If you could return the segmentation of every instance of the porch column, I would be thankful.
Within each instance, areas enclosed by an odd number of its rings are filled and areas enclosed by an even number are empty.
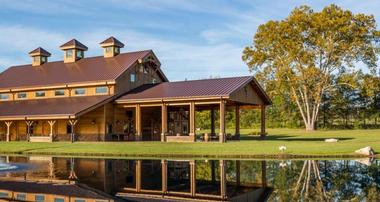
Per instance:
[[[68,121],[68,122],[71,127],[71,130],[70,139],[72,143],[75,141],[75,125],[77,124],[77,120],[75,119],[71,120]]]
[[[162,129],[161,134],[161,142],[165,142],[166,141],[167,129],[167,106],[164,102],[161,107],[161,131]]]
[[[195,197],[196,193],[196,169],[195,160],[191,160],[193,161],[190,161],[190,192],[192,197]]]
[[[136,192],[140,192],[141,190],[141,160],[136,160],[136,165],[135,170],[136,168],[136,175],[135,173],[136,179]]]
[[[26,121],[27,129],[27,139],[28,143],[30,141],[31,129],[32,124],[33,126],[34,121],[27,121],[26,119],[25,123]]]
[[[212,107],[210,112],[211,124],[211,135],[215,135],[215,109],[216,108]]]
[[[239,188],[241,180],[240,177],[240,169],[241,171],[240,167],[241,168],[240,164],[240,160],[236,160],[236,184]]]
[[[266,117],[265,113],[266,107],[265,105],[260,105],[261,109],[261,130],[260,135],[263,139],[266,135],[265,126],[265,117],[266,119],[265,115]]]
[[[221,188],[220,192],[221,196],[222,199],[226,199],[227,198],[226,193],[226,185],[227,187],[226,178],[225,166],[225,162],[224,160],[220,160],[220,190]]]
[[[136,130],[136,134],[135,139],[136,141],[140,141],[142,140],[142,136],[141,121],[141,108],[140,104],[138,104],[136,105],[135,116]]]
[[[267,185],[266,170],[266,161],[261,161],[262,173],[262,187],[266,187]]]
[[[235,138],[236,140],[240,140],[240,109],[239,105],[236,105],[235,108]]]
[[[48,123],[50,126],[50,133],[49,134],[51,143],[53,140],[53,131],[54,123],[55,125],[56,121],[48,121]]]
[[[162,194],[166,194],[167,192],[167,161],[165,160],[161,160],[162,174]]]
[[[219,142],[222,143],[226,141],[225,126],[225,114],[226,102],[225,100],[221,100],[220,103],[220,129],[219,138]]]
[[[193,102],[190,103],[189,117],[190,127],[189,126],[190,132],[189,130],[189,135],[194,142],[195,142],[196,138],[195,123],[195,103]]]
[[[9,142],[10,140],[10,127],[12,123],[12,121],[6,121],[5,123],[7,127],[6,137],[6,141]]]

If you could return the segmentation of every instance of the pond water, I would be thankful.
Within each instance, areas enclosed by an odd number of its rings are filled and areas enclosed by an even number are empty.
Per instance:
[[[348,160],[286,160],[282,161],[268,160],[194,160],[160,159],[153,160],[145,159],[112,159],[78,158],[36,156],[2,156],[0,160],[0,197],[4,199],[23,201],[54,201],[58,202],[67,201],[83,202],[128,201],[184,201],[188,200],[219,201],[341,201],[345,200],[362,201],[380,201],[380,161],[372,159]]]

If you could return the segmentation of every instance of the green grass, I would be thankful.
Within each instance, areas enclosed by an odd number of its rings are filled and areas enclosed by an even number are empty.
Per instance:
[[[241,141],[232,141],[222,144],[216,142],[176,143],[146,142],[81,142],[71,143],[65,142],[43,143],[13,142],[0,142],[0,153],[33,154],[68,155],[73,155],[80,156],[84,155],[101,156],[125,156],[156,157],[227,157],[235,158],[239,157],[246,158],[271,158],[282,157],[286,158],[303,157],[353,157],[355,150],[367,146],[372,146],[375,151],[380,151],[380,130],[338,130],[307,132],[303,130],[287,129],[269,129],[267,138],[264,141],[255,136],[242,135]],[[339,138],[339,143],[324,143],[325,138]],[[288,147],[284,155],[278,150],[281,145]],[[243,130],[240,132],[248,134],[251,130]]]

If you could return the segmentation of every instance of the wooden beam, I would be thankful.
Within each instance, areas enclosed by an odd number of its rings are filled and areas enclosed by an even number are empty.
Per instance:
[[[135,140],[137,141],[141,141],[142,139],[142,135],[141,118],[141,108],[140,104],[137,104],[135,108],[135,115],[136,133]]]
[[[235,108],[235,138],[236,140],[240,140],[240,109],[239,105],[236,105]]]
[[[167,111],[167,107],[165,103],[162,103],[161,108],[161,142],[165,142],[166,140],[166,136],[168,131],[167,124],[167,116],[168,112]]]
[[[49,135],[52,143],[53,140],[53,131],[54,123],[55,125],[56,121],[48,121],[48,123],[50,126],[50,131]]]
[[[6,137],[6,141],[9,142],[10,140],[10,127],[12,123],[12,121],[5,121],[5,123],[7,127]]]
[[[195,143],[196,138],[195,123],[195,103],[193,102],[190,103],[189,118],[189,122],[190,126],[189,129],[190,127],[189,135]]]
[[[225,100],[221,100],[220,103],[220,126],[219,141],[220,143],[224,143],[226,141],[225,126],[225,114],[226,102]]]
[[[196,167],[195,160],[193,160],[189,162],[190,166],[190,193],[192,197],[195,197],[196,195]]]
[[[168,178],[167,173],[167,161],[165,160],[161,160],[162,174],[162,194],[166,194],[167,192],[167,176]]]
[[[136,172],[135,174],[136,178],[136,192],[140,192],[141,190],[141,160],[136,160],[136,168],[135,166]]]
[[[225,166],[225,162],[224,160],[220,160],[220,191],[221,197],[222,199],[226,199],[227,198],[226,191],[226,185],[227,187],[226,178]]]
[[[25,120],[27,127],[27,139],[28,143],[30,141],[31,129],[32,124],[33,126],[34,121],[31,121]]]
[[[75,125],[76,125],[78,120],[76,119],[72,119],[68,121],[68,122],[71,127],[71,131],[70,138],[72,143],[75,142]]]
[[[265,123],[266,116],[265,111],[266,111],[266,107],[265,105],[261,105],[261,130],[260,135],[263,139],[266,136]]]

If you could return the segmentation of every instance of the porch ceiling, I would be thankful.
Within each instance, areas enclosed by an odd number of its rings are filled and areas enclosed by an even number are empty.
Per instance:
[[[0,120],[10,120],[33,119],[44,119],[51,118],[58,119],[75,118],[83,112],[96,107],[110,100],[112,97],[108,95],[104,95],[100,96],[94,96],[72,97],[58,98],[38,99],[28,100],[6,101],[0,103]]]

